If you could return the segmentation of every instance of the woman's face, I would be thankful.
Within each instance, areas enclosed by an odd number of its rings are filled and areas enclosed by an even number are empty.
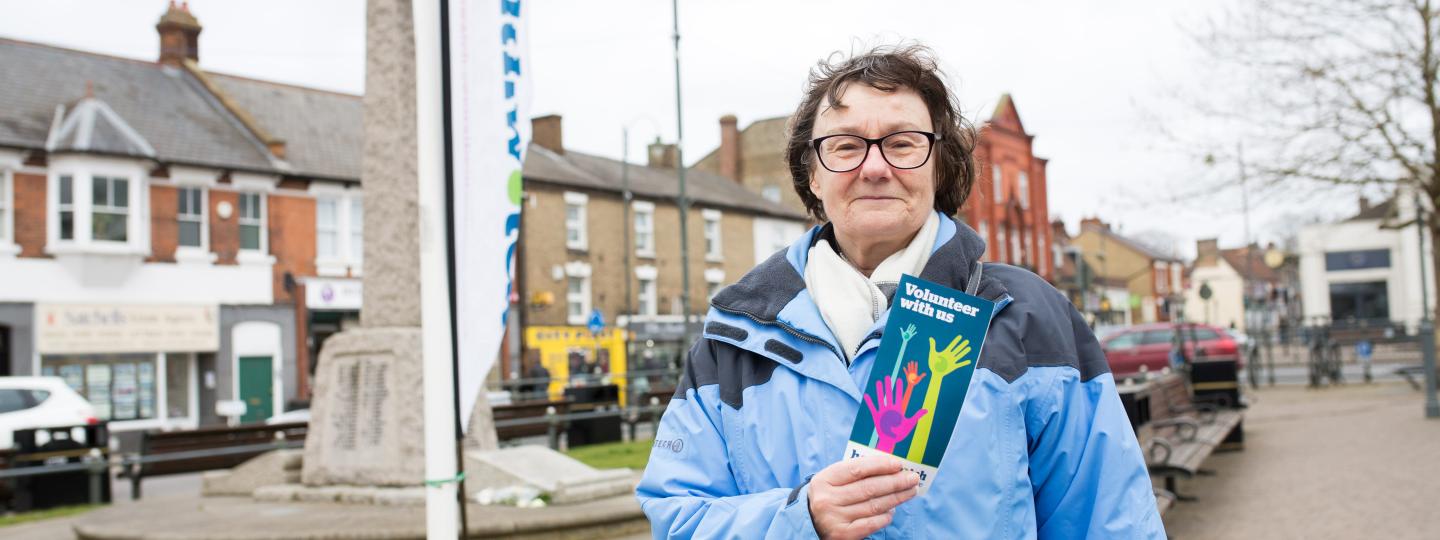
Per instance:
[[[810,190],[821,200],[825,213],[834,225],[838,234],[863,242],[868,240],[887,241],[906,239],[918,231],[928,217],[934,205],[934,154],[923,166],[913,169],[896,169],[882,157],[879,145],[872,145],[863,163],[856,169],[842,173],[832,172],[817,162],[811,172]],[[900,88],[893,92],[880,91],[865,84],[851,84],[842,93],[843,108],[831,107],[828,99],[822,100],[814,125],[813,139],[835,134],[847,134],[876,139],[900,131],[934,131],[928,110],[919,95],[907,88]]]

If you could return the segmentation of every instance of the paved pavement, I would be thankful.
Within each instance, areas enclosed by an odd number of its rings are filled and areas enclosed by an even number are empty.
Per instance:
[[[1248,538],[1287,539],[1353,539],[1357,538],[1440,539],[1440,420],[1423,418],[1423,396],[1405,384],[1395,382],[1313,389],[1289,384],[1251,392],[1252,405],[1245,415],[1245,450],[1213,455],[1204,465],[1219,474],[1180,482],[1180,491],[1201,497],[1197,502],[1179,503],[1166,515],[1167,531],[1176,540]]]

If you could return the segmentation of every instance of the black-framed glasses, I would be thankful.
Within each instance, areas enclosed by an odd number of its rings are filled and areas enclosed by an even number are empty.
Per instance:
[[[899,131],[877,139],[864,138],[856,135],[842,134],[830,135],[812,140],[812,145],[822,166],[831,172],[840,173],[852,171],[860,167],[866,158],[872,145],[879,145],[883,159],[890,165],[898,169],[914,169],[922,166],[928,161],[935,141],[940,140],[939,134],[920,131]]]

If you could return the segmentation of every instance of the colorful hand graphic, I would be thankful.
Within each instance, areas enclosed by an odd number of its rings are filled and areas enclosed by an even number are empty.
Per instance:
[[[929,412],[923,408],[908,418],[904,415],[911,389],[903,389],[906,381],[886,376],[882,381],[876,381],[876,396],[879,402],[878,408],[868,393],[864,397],[866,404],[870,411],[878,434],[878,441],[877,449],[887,453],[892,453],[895,445],[909,435],[918,421]]]
[[[900,330],[902,342],[893,367],[890,377],[898,379],[900,374],[900,368],[909,342],[916,334],[916,327],[913,323]],[[871,447],[878,445],[878,432],[873,432],[869,444]],[[908,403],[908,396],[905,402]],[[913,390],[913,381],[911,384]]]
[[[924,410],[935,410],[938,404],[942,382],[947,375],[971,364],[973,360],[965,358],[973,351],[968,340],[958,334],[944,350],[938,350],[934,339],[930,337],[930,352],[928,360],[930,370],[936,376],[927,387],[927,391],[923,404]],[[931,428],[933,423],[933,416],[926,416],[918,423],[912,443],[906,457],[910,461],[921,463],[929,441]]]
[[[909,400],[908,396],[909,392],[913,391],[914,387],[928,375],[928,373],[918,373],[918,364],[914,361],[906,363],[905,372],[905,380],[909,386],[906,391],[907,395],[905,402]]]
[[[931,372],[935,373],[938,379],[953,371],[969,364],[970,360],[963,360],[971,351],[969,340],[957,335],[943,351],[937,351],[936,343],[933,337],[929,339],[930,345],[929,363]]]

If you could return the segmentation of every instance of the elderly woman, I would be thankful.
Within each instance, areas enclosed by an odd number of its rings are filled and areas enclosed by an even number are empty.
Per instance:
[[[911,46],[879,49],[840,61],[818,65],[794,117],[786,154],[796,190],[820,225],[715,296],[700,340],[694,345],[675,395],[661,421],[638,495],[657,537],[992,538],[1165,538],[1144,462],[1097,341],[1064,296],[1028,270],[981,261],[985,242],[955,216],[974,180],[974,136],[926,48]],[[998,306],[943,462],[926,495],[917,498],[917,478],[890,455],[841,460],[879,344],[895,287],[905,273],[991,300]]]

